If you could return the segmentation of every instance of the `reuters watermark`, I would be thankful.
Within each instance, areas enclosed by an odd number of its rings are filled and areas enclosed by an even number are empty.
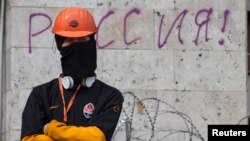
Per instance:
[[[239,141],[250,141],[250,125],[208,125],[208,141],[213,141],[227,139],[233,139]]]

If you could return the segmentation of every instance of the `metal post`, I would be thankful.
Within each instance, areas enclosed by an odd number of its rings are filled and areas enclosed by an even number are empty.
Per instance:
[[[126,141],[130,141],[131,137],[131,122],[129,118],[127,117],[126,116],[125,123],[125,127],[126,137]]]

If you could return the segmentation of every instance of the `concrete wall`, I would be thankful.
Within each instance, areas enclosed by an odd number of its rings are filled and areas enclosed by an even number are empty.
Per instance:
[[[121,1],[115,0],[32,0],[28,2],[24,0],[9,0],[7,11],[7,47],[6,51],[7,59],[7,90],[5,94],[6,98],[5,124],[4,128],[6,141],[18,141],[20,136],[21,118],[22,111],[32,87],[51,80],[59,75],[61,71],[60,64],[60,56],[58,51],[52,52],[53,36],[51,32],[51,25],[56,15],[63,7],[74,6],[79,6],[87,8],[93,13],[97,24],[100,28],[97,38],[98,50],[98,67],[97,72],[98,78],[119,89],[123,92],[125,98],[124,109],[113,140],[118,141],[125,141],[125,132],[124,119],[127,115],[132,120],[132,140],[153,140],[194,141],[207,140],[207,124],[237,124],[246,114],[246,72],[247,67],[246,58],[246,0],[208,0],[125,0]]]

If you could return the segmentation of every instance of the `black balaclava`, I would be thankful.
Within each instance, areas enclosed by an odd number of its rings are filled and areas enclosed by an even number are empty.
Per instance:
[[[62,47],[63,42],[66,40],[66,37],[58,36],[60,35],[55,35],[55,38],[58,50],[59,50],[61,55],[62,55],[61,60],[62,71],[64,76],[70,76],[74,78],[72,79],[80,80],[87,77],[96,75],[94,74],[95,70],[97,66],[96,62],[97,62],[96,42],[94,38],[94,34],[90,35],[89,34],[90,39],[89,41],[83,42],[76,42],[69,45],[65,47]]]

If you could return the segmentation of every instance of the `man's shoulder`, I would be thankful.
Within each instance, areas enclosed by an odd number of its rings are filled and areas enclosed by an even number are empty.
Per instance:
[[[112,96],[113,97],[114,96],[119,97],[123,99],[122,93],[121,93],[119,89],[115,88],[115,87],[108,84],[100,80],[97,80],[97,82],[99,86],[100,88],[101,86],[102,93],[105,94],[107,95],[105,96]]]
[[[40,101],[41,97],[43,100],[43,98],[47,98],[50,92],[53,91],[54,88],[57,88],[55,87],[57,84],[57,79],[54,79],[50,81],[36,86],[32,88],[32,90],[29,97],[34,100],[35,99],[39,99]]]
[[[33,86],[33,90],[37,90],[46,89],[50,88],[58,84],[57,81],[58,83],[58,78],[55,78],[47,82],[41,84],[34,87]]]
[[[102,88],[103,89],[108,91],[112,91],[120,93],[120,91],[116,88],[115,87],[108,84],[98,79],[97,82],[100,88],[101,86]]]

